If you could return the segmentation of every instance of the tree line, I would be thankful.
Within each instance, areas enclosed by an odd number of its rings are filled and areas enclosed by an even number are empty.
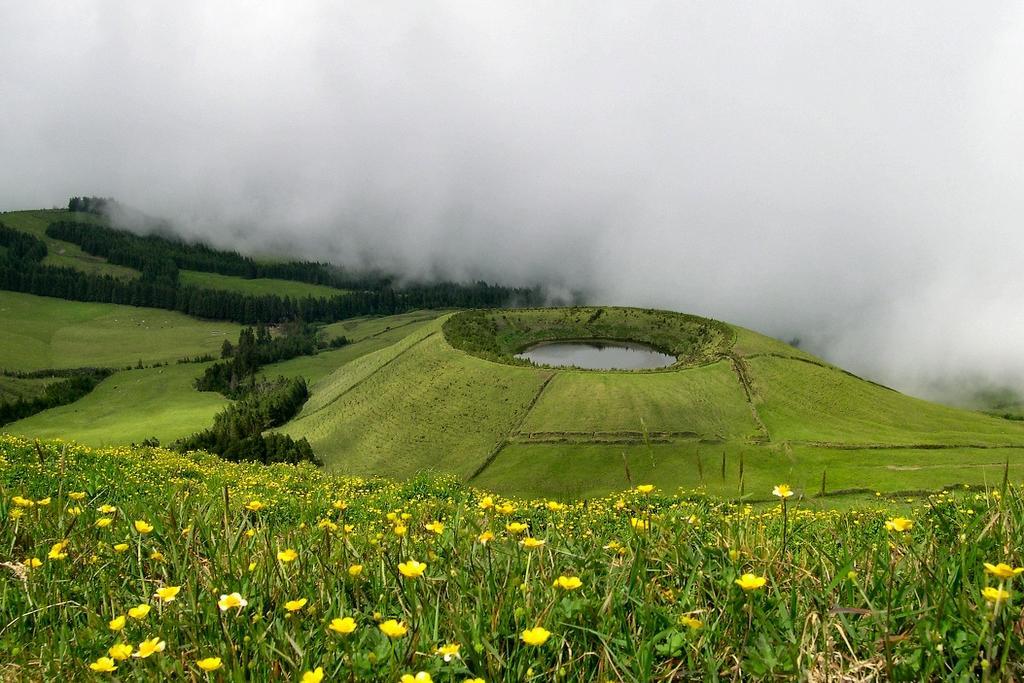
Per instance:
[[[199,242],[187,242],[171,234],[152,234],[144,235],[93,223],[68,220],[51,223],[45,232],[48,236],[79,245],[87,253],[105,258],[112,263],[143,271],[149,261],[170,261],[178,269],[193,270],[247,278],[275,278],[328,286],[340,289],[373,289],[389,284],[391,279],[373,275],[357,276],[335,266],[316,262],[260,262],[234,251],[217,249]]]
[[[106,274],[88,273],[73,268],[45,265],[46,244],[34,236],[4,227],[0,232],[0,246],[4,247],[0,260],[0,289],[74,300],[152,307],[177,311],[200,318],[235,321],[242,324],[277,323],[293,320],[332,322],[365,315],[392,315],[418,309],[457,308],[489,308],[505,306],[514,301],[525,304],[541,301],[540,289],[510,288],[479,282],[468,284],[446,282],[397,288],[388,286],[377,289],[358,290],[327,298],[257,295],[180,285],[171,274],[169,265],[165,271],[155,262],[144,277],[133,279],[116,278]]]
[[[76,401],[88,394],[100,382],[111,374],[114,370],[102,368],[89,368],[69,371],[66,379],[52,383],[44,387],[42,395],[32,398],[0,403],[0,426],[25,418],[48,409]],[[24,376],[33,376],[30,372]]]

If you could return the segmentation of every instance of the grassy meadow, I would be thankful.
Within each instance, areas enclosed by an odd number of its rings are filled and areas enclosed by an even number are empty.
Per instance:
[[[75,302],[0,290],[0,318],[4,323],[0,328],[0,367],[19,370],[84,367],[123,367],[141,361],[145,364],[174,361],[183,357],[210,354],[218,356],[224,339],[236,340],[241,326],[233,323],[201,321],[173,311],[98,303]]]
[[[0,430],[27,437],[71,439],[94,446],[136,443],[154,436],[165,444],[211,425],[214,417],[229,401],[215,392],[198,392],[193,386],[194,379],[201,374],[207,364],[172,364],[166,366],[117,372],[104,380],[89,394],[75,402],[53,408],[4,426]]]
[[[69,439],[93,446],[134,443],[153,437],[167,443],[209,426],[215,414],[228,403],[217,393],[195,391],[193,382],[209,364],[177,364],[172,362],[167,366],[119,371],[100,383],[92,392],[76,402],[51,409],[1,427],[0,431],[31,437]],[[348,329],[358,341],[340,348],[265,366],[262,372],[263,377],[305,377],[311,385],[354,359],[395,343],[438,314],[420,311],[416,316],[396,316],[391,325],[382,322],[390,318],[364,318],[348,322]],[[83,355],[72,355],[69,366],[96,364],[123,366],[132,365],[148,337],[114,341],[104,350],[103,363],[96,362],[96,349],[84,348],[93,354],[87,363]],[[176,331],[183,338],[179,347],[165,346],[159,356],[160,349],[149,349],[150,355],[141,356],[147,361],[171,361],[170,354],[188,350],[196,355],[208,331],[204,322],[196,327],[182,327]],[[53,378],[31,379],[0,377],[0,395],[23,395],[53,381]],[[77,311],[83,318],[96,305],[0,292],[0,303],[8,296],[60,304],[52,310],[67,313]],[[113,307],[147,320],[169,315],[190,322],[188,317],[152,309]],[[215,349],[208,346],[204,352],[217,354],[225,336],[217,336]],[[87,324],[96,325],[110,321],[85,318]],[[117,330],[125,318],[120,316],[112,325]],[[36,366],[23,364],[17,369],[31,369]]]
[[[306,297],[327,298],[346,293],[346,291],[326,286],[294,281],[268,278],[245,278],[201,271],[179,270],[179,280],[182,285],[208,289],[229,291],[252,295],[276,295],[282,297],[302,298]]]
[[[9,559],[0,568],[0,678],[7,680],[331,680],[427,681],[916,680],[1018,680],[1024,673],[1024,642],[1018,636],[1024,512],[1020,490],[1000,479],[990,489],[934,496],[895,513],[883,504],[847,512],[808,510],[780,484],[756,493],[776,502],[756,508],[644,486],[583,503],[502,498],[447,478],[396,482],[343,477],[307,466],[231,464],[203,454],[183,456],[159,449],[95,448],[0,437],[0,540]]]

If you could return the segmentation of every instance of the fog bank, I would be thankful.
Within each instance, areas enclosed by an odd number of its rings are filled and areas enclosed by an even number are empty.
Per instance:
[[[665,307],[718,317],[788,339],[856,372],[914,393],[933,393],[936,380],[1024,385],[1023,253],[1024,155],[1024,7],[1020,3],[874,2],[469,3],[181,2],[173,6],[133,2],[1,2],[0,210],[65,204],[69,195],[100,194],[173,221],[180,232],[250,252],[280,251],[348,265],[371,264],[415,278],[482,278],[512,284],[544,283],[554,291],[581,290],[594,302]]]

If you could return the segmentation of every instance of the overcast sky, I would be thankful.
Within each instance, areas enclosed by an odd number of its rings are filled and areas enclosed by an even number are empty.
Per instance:
[[[0,209],[64,205],[71,194],[105,195],[173,221],[185,232],[251,251],[287,246],[301,255],[351,264],[371,262],[415,277],[470,277],[584,290],[597,302],[659,306],[709,315],[787,338],[795,336],[836,363],[912,392],[927,393],[932,379],[974,377],[1024,388],[1024,5],[1017,2],[595,2],[153,2],[0,0]]]

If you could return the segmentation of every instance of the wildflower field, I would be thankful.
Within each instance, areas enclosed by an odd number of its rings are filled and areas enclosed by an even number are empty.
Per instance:
[[[85,680],[504,681],[625,681],[713,679],[900,680],[1014,680],[1024,676],[1020,582],[1024,498],[1006,481],[994,488],[890,502],[880,498],[875,510],[806,511],[786,483],[760,494],[777,502],[754,507],[640,485],[618,495],[578,503],[500,498],[448,478],[420,477],[404,483],[338,477],[310,467],[231,464],[206,455],[124,447],[100,449],[0,435],[0,680]]]

